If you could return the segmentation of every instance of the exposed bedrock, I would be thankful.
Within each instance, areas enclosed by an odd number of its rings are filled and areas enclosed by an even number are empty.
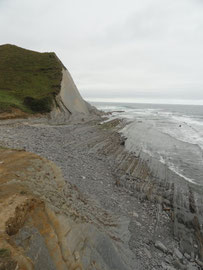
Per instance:
[[[64,215],[69,217],[68,224],[73,217],[73,224],[78,224],[79,230],[94,231],[88,224],[94,225],[101,235],[101,239],[107,235],[121,259],[121,265],[125,261],[125,265],[132,269],[175,269],[171,266],[165,266],[171,264],[178,269],[198,269],[202,264],[201,260],[202,226],[202,197],[197,188],[185,182],[180,183],[176,176],[158,178],[150,169],[149,163],[144,161],[125,150],[126,139],[121,137],[118,133],[121,121],[119,119],[101,124],[99,120],[79,124],[71,123],[64,125],[56,125],[40,124],[31,121],[22,123],[2,124],[0,131],[0,145],[6,147],[24,149],[41,155],[56,162],[62,170],[65,178],[73,184],[67,184],[67,188],[59,192],[49,184],[56,182],[49,179],[54,173],[49,169],[50,175],[40,178],[40,173],[35,175],[34,181],[29,181],[30,189],[35,191],[36,195],[49,205],[51,204],[55,215]],[[10,162],[16,173],[10,178],[16,180],[25,178],[20,174],[18,168],[22,158],[18,158],[17,162]],[[73,185],[77,185],[79,190],[92,196],[93,202],[83,196]],[[176,236],[180,241],[172,238],[171,231],[172,227]],[[164,168],[161,175],[169,175]],[[106,239],[97,250],[102,246],[106,248]],[[125,220],[120,220],[114,216],[125,217]],[[129,266],[133,257],[133,267]],[[94,202],[100,202],[99,206]],[[78,231],[77,235],[81,236]],[[115,127],[115,131],[111,130]],[[107,246],[111,246],[110,242]]]
[[[101,115],[101,112],[97,110],[94,106],[91,105],[82,98],[69,72],[67,69],[63,68],[62,71],[62,75],[61,88],[59,93],[55,98],[55,104],[50,114],[51,118],[50,122],[59,124],[61,123],[65,123],[71,119],[74,119],[74,121],[78,120],[78,121],[87,119],[89,120],[91,116],[94,117]]]
[[[82,98],[70,74],[67,69],[63,68],[62,69],[62,75],[61,88],[59,94],[55,97],[56,105],[53,112],[52,111],[52,115],[55,114],[63,112],[67,115],[67,117],[73,114],[82,114],[87,115],[90,113],[88,107],[86,103]]]
[[[80,113],[88,114],[89,112],[88,108],[85,102],[82,98],[68,70],[62,69],[63,77],[62,75],[61,89],[60,93],[61,99],[63,103],[70,112],[71,113],[79,112]]]
[[[33,154],[22,151],[6,150],[0,150],[0,232],[0,268],[14,270],[14,269],[61,270],[78,270],[83,269],[120,270],[131,269],[126,266],[125,260],[128,260],[126,256],[113,239],[119,237],[118,223],[114,217],[90,202],[80,194],[76,187],[64,182],[60,171],[52,162]],[[105,232],[105,227],[110,233]]]
[[[109,133],[104,140],[102,136],[91,142],[91,147],[96,151],[104,153],[109,160],[114,160],[114,164],[116,181],[116,185],[124,188],[132,194],[132,195],[137,196],[142,200],[146,199],[161,205],[163,210],[170,216],[174,226],[174,234],[180,241],[180,248],[183,254],[190,254],[191,258],[203,260],[203,230],[202,226],[203,222],[203,193],[202,188],[186,181],[177,176],[175,173],[169,170],[164,166],[155,164],[153,160],[150,161],[152,164],[128,152],[125,148],[125,142],[126,138],[122,138],[118,133],[114,132],[109,137]],[[103,124],[103,129],[108,129],[110,125],[118,125],[118,120],[114,120]],[[156,168],[159,173],[156,173]]]

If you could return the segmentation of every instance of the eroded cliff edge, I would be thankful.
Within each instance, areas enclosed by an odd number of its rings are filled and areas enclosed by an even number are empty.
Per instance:
[[[88,269],[127,269],[118,248],[114,244],[112,240],[113,234],[109,235],[97,229],[102,225],[107,227],[116,226],[111,216],[106,212],[90,202],[78,191],[76,187],[64,182],[60,171],[53,162],[49,161],[34,154],[23,151],[1,149],[0,154],[0,263],[1,269],[67,269],[71,270]]]
[[[0,46],[0,68],[1,72],[0,81],[0,119],[17,118],[23,118],[31,116],[39,116],[50,113],[52,117],[58,116],[60,114],[65,114],[66,121],[72,114],[78,114],[89,115],[91,112],[91,106],[86,103],[81,96],[70,74],[67,69],[60,60],[55,53],[50,52],[42,53],[21,48],[14,45],[6,44]]]

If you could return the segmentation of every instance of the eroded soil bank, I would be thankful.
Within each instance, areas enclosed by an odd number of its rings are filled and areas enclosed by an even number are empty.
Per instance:
[[[130,262],[126,263],[127,259],[132,257],[130,253],[124,245],[117,244],[114,239],[119,239],[119,226],[117,218],[90,201],[81,194],[76,187],[67,182],[63,179],[60,171],[54,163],[29,152],[6,149],[1,149],[0,154],[1,160],[0,173],[0,269],[11,270],[28,270],[33,269],[42,270],[46,269],[53,270],[64,270],[103,269],[107,270],[114,269],[131,269]]]
[[[146,164],[141,163],[137,158],[125,151],[124,143],[117,132],[121,123],[117,120],[112,123],[101,125],[99,120],[82,123],[71,123],[64,125],[50,125],[45,121],[23,120],[19,122],[1,122],[0,131],[0,145],[5,147],[21,149],[35,153],[55,162],[60,168],[68,186],[75,187],[83,198],[84,202],[80,208],[79,212],[85,212],[85,222],[93,224],[102,232],[110,237],[116,247],[117,253],[107,252],[109,245],[100,245],[100,250],[106,250],[104,257],[111,261],[117,254],[121,254],[122,260],[125,264],[126,269],[201,269],[201,244],[202,238],[200,224],[196,220],[197,232],[200,242],[188,242],[188,251],[182,251],[180,241],[173,236],[174,230],[174,207],[173,202],[174,186],[168,182],[165,186],[150,181],[152,178]],[[49,186],[46,182],[38,191],[43,200],[55,205],[60,212],[63,206],[55,204],[57,197],[54,192],[49,193]],[[77,205],[77,198],[71,201],[73,205]],[[118,269],[113,263],[109,269]]]

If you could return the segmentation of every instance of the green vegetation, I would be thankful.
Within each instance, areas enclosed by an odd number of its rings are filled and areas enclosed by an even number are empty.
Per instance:
[[[10,251],[11,250],[7,249],[2,248],[1,250],[0,248],[0,258],[5,257],[10,257]]]
[[[1,45],[0,48],[0,112],[8,112],[12,110],[12,108],[17,108],[27,113],[44,112],[48,112],[51,110],[54,96],[59,93],[61,80],[62,80],[62,64],[54,53],[41,53],[28,50],[12,45]]]
[[[4,150],[8,149],[8,148],[0,145],[0,150]]]

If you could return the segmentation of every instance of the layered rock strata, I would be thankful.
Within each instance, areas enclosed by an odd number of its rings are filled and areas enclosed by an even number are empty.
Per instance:
[[[111,269],[120,270],[128,269],[112,240],[110,236],[98,229],[103,222],[108,227],[114,226],[113,218],[107,212],[88,202],[74,186],[64,182],[59,169],[51,162],[34,154],[21,151],[0,149],[0,268],[14,270],[14,269],[61,270],[100,269],[113,270]]]
[[[198,260],[203,261],[203,190],[198,186],[178,177],[175,173],[169,170],[164,166],[158,170],[163,170],[162,177],[157,177],[153,168],[147,161],[142,160],[140,157],[126,150],[125,146],[126,142],[126,138],[122,138],[119,133],[113,132],[105,138],[102,136],[91,142],[91,148],[97,149],[96,151],[104,153],[110,160],[114,160],[114,172],[116,179],[116,185],[124,188],[142,200],[146,199],[161,206],[164,211],[169,215],[174,225],[174,235],[180,240],[180,248],[183,254],[185,253]],[[119,125],[119,119],[102,124],[102,129],[108,129],[115,125],[115,126]],[[155,163],[154,168],[156,168]]]
[[[59,94],[55,97],[55,105],[51,113],[51,117],[53,118],[60,117],[60,113],[65,114],[66,120],[72,115],[78,114],[82,114],[83,116],[88,115],[90,114],[90,110],[89,110],[88,105],[83,99],[80,94],[70,74],[67,69],[63,68],[62,69],[62,77],[61,86]],[[90,108],[92,106],[90,105],[89,105]]]

